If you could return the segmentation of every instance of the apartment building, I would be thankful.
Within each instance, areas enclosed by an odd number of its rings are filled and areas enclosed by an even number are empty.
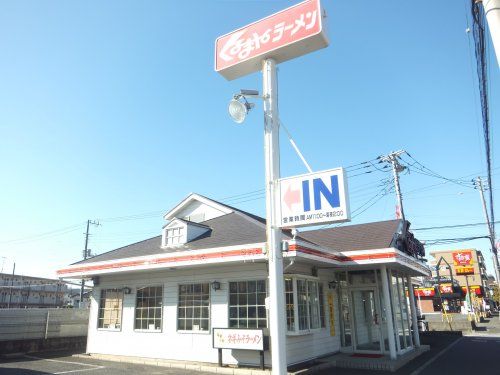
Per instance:
[[[65,296],[69,293],[69,288],[63,281],[56,279],[43,278],[23,275],[15,275],[4,273],[0,273],[0,308],[26,308],[61,307],[65,305]]]

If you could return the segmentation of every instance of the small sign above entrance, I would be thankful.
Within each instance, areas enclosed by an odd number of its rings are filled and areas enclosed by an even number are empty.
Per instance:
[[[285,178],[279,180],[280,190],[280,221],[279,226],[287,228],[311,226],[336,222],[344,222],[350,220],[350,215],[349,204],[347,194],[347,182],[344,170],[340,168],[330,170]]]

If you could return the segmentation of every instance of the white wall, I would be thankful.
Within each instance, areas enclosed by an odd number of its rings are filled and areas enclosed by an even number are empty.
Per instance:
[[[178,284],[197,282],[211,282],[217,279],[221,284],[221,290],[215,291],[211,290],[211,328],[228,326],[228,281],[267,279],[266,265],[262,263],[248,263],[231,266],[148,272],[111,276],[101,276],[99,286],[95,287],[91,307],[87,353],[97,353],[196,361],[218,363],[218,351],[212,348],[212,339],[211,332],[181,333],[176,330]],[[325,305],[327,327],[306,335],[296,336],[287,336],[287,356],[289,364],[295,363],[338,351],[340,347],[340,333],[337,304],[337,297],[334,296],[336,335],[330,337],[328,310],[328,305],[326,300],[328,275],[321,275],[325,284]],[[135,299],[135,288],[149,285],[164,285],[163,332],[138,332],[133,330]],[[122,321],[122,330],[116,332],[97,329],[97,302],[101,288],[120,288],[126,286],[132,288],[133,293],[124,297]],[[223,360],[224,364],[259,364],[259,352],[236,350],[223,350]],[[266,352],[265,363],[270,364],[269,352]]]

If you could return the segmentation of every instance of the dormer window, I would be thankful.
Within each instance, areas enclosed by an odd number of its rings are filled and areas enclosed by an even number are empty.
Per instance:
[[[176,227],[174,228],[170,228],[165,230],[165,246],[176,246],[181,244],[185,241],[182,240],[183,233],[183,229],[185,228],[180,227]]]
[[[184,219],[179,218],[175,218],[163,228],[162,243],[162,248],[173,248],[180,247],[184,245],[190,241],[204,234],[211,230],[208,226],[198,223],[191,222]]]

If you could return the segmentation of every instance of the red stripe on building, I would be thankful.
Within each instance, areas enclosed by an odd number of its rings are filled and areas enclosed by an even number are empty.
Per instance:
[[[366,260],[385,259],[396,258],[396,253],[392,252],[366,254],[352,255],[348,256],[342,255],[338,255],[327,253],[312,249],[297,245],[291,245],[289,250],[292,250],[316,256],[342,262],[345,262],[361,260]]]
[[[62,274],[93,271],[111,269],[148,265],[190,261],[200,261],[209,259],[220,258],[261,255],[263,252],[261,248],[255,248],[251,249],[246,249],[234,250],[223,252],[217,252],[211,253],[170,257],[158,258],[146,260],[135,260],[97,265],[84,266],[76,268],[70,268],[59,270],[56,273],[60,275]]]

